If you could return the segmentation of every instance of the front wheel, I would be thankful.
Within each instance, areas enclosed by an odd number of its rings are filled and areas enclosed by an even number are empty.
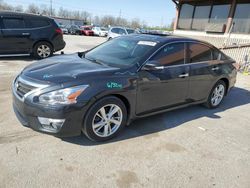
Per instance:
[[[110,97],[106,97],[96,102],[89,110],[86,115],[83,127],[83,131],[88,138],[94,141],[105,141],[110,139],[116,136],[124,127],[126,123],[127,117],[127,111],[126,107],[122,101],[118,98],[112,96]]]
[[[217,82],[211,91],[209,96],[208,99],[208,101],[204,104],[209,108],[217,108],[221,103],[225,95],[226,91],[226,85],[224,81],[221,80]]]

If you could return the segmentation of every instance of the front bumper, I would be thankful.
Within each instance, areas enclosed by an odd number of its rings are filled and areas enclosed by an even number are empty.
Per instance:
[[[76,136],[81,134],[82,127],[83,121],[84,116],[87,110],[87,105],[84,103],[65,106],[55,107],[50,107],[42,106],[34,102],[33,101],[33,97],[28,97],[22,100],[17,96],[13,89],[13,108],[16,115],[19,120],[23,126],[28,127],[36,131],[37,131],[49,134],[60,137]],[[61,128],[56,130],[49,129],[44,126],[39,122],[38,117],[41,117],[55,119],[63,119],[65,120]]]

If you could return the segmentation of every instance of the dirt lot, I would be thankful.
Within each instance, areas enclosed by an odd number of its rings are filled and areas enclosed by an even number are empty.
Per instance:
[[[202,187],[231,187],[250,188],[250,76],[238,75],[238,81],[236,86],[226,98],[220,108],[213,110],[209,110],[201,106],[196,106],[170,112],[136,121],[121,134],[118,138],[107,143],[92,143],[83,136],[61,139],[35,132],[27,128],[22,127],[15,117],[12,108],[11,93],[10,89],[12,80],[22,68],[34,61],[30,58],[0,58],[0,115],[0,187],[26,187],[108,187]],[[76,36],[65,36],[67,47],[64,53],[69,53],[86,49],[103,42],[104,38]]]

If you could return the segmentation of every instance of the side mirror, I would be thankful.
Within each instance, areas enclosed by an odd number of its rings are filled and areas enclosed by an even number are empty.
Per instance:
[[[84,58],[86,53],[90,51],[88,49],[87,51],[79,52],[78,51],[78,55],[80,58]]]
[[[157,61],[148,61],[142,68],[141,70],[147,71],[158,70],[162,70],[166,67],[160,65],[159,66]]]

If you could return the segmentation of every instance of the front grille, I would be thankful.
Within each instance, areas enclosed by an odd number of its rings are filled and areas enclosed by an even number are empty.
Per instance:
[[[28,93],[36,89],[37,89],[36,85],[32,83],[28,82],[27,81],[22,79],[23,78],[18,77],[15,82],[14,85],[14,91],[18,97],[22,98],[21,99]]]
[[[19,97],[23,98],[25,94],[26,94],[35,89],[36,89],[36,87],[26,84],[18,80],[17,79],[15,86],[16,84],[16,92]]]
[[[41,90],[45,88],[51,86],[49,85],[37,82],[30,81],[29,79],[24,79],[23,77],[19,76],[15,79],[15,80],[12,86],[12,90],[14,95],[19,98],[19,99],[24,100],[25,97],[28,96],[28,95]]]

